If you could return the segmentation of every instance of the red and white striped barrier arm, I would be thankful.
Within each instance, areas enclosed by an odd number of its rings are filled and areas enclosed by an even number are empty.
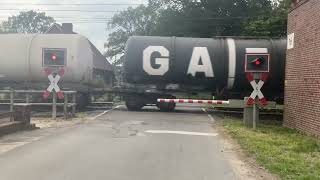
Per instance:
[[[229,101],[215,100],[203,100],[187,99],[157,99],[157,102],[164,103],[188,103],[205,104],[229,104]]]

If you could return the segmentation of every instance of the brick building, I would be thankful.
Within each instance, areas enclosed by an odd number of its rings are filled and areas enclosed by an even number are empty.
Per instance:
[[[288,16],[288,45],[286,65],[285,96],[284,126],[297,129],[308,134],[320,136],[320,0],[293,0],[292,6]]]

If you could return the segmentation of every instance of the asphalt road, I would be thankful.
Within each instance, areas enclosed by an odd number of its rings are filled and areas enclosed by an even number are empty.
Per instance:
[[[150,108],[140,112],[129,112],[125,110],[116,110],[97,116],[91,123],[80,124],[67,128],[58,130],[40,139],[0,155],[0,180],[7,180],[210,180],[238,179],[228,161],[221,150],[223,145],[218,141],[219,135],[212,126],[212,120],[199,108],[193,107],[191,108],[180,108],[174,113],[164,113]]]

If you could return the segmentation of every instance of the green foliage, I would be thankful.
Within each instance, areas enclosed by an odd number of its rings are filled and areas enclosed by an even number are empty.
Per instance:
[[[245,149],[251,155],[255,156],[259,163],[271,172],[277,174],[283,179],[320,179],[320,140],[300,133],[294,130],[282,127],[281,124],[275,123],[266,123],[260,124],[257,130],[246,128],[239,119],[227,119],[223,121],[224,127],[228,130],[232,137],[236,139],[243,149]]]
[[[289,7],[291,1],[289,0],[280,0],[282,1],[275,2],[275,3],[269,12],[266,12],[258,16],[252,17],[245,22],[244,25],[244,29],[241,35],[259,36],[280,37],[285,36],[287,32],[287,15]]]
[[[135,35],[152,35],[151,31],[152,32],[156,18],[155,20],[156,15],[153,9],[149,5],[148,7],[141,5],[141,6],[134,8],[129,7],[127,10],[113,16],[112,20],[108,24],[108,30],[114,30],[109,34],[108,41],[105,45],[105,48],[107,48],[106,55],[108,57],[114,57],[117,55],[121,55],[113,64],[118,65],[116,64],[121,64],[121,56],[124,52],[126,42],[129,37]]]
[[[126,42],[129,37],[135,35],[195,37],[230,36],[238,36],[242,35],[251,36],[283,36],[286,34],[287,12],[289,0],[149,0],[148,6],[141,6],[134,8],[130,8],[113,16],[109,24],[108,30],[111,31],[106,44],[107,51],[106,56],[115,59],[115,64],[122,64],[122,56],[124,52]]]
[[[8,18],[8,20],[3,22],[0,27],[0,32],[5,33],[43,33],[47,30],[48,30],[52,23],[56,22],[55,21],[52,17],[46,16],[44,12],[39,13],[34,11],[28,11],[24,12],[20,12],[20,14],[16,16],[12,16]]]

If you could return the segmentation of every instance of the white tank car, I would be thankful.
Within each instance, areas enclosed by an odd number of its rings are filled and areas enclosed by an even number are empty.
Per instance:
[[[62,51],[63,60],[63,64],[60,64],[59,68],[64,68],[65,72],[59,83],[63,89],[71,89],[81,91],[94,87],[104,88],[107,87],[111,87],[112,79],[112,70],[111,66],[96,48],[92,44],[88,39],[78,34],[2,34],[0,37],[0,88],[9,87],[19,89],[23,88],[42,89],[48,85],[48,79],[44,71],[44,69],[48,67],[53,68],[53,66],[48,65],[44,59],[48,52]],[[52,56],[60,56],[55,54]]]

